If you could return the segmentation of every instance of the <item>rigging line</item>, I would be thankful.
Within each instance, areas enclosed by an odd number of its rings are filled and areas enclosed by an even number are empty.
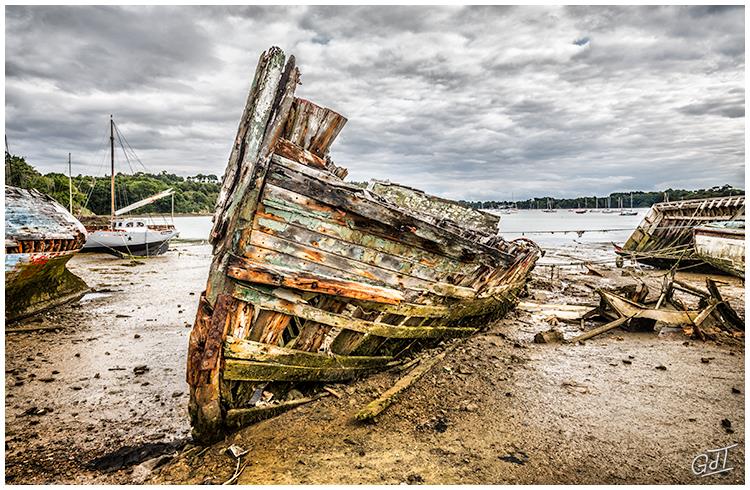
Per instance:
[[[91,197],[95,189],[97,179],[96,174],[103,171],[106,161],[106,154],[107,156],[106,148],[107,132],[105,127],[101,134],[102,136],[99,140],[98,151],[101,155],[101,159],[97,168],[92,178],[91,186],[87,194],[86,200],[84,204],[84,208],[87,208]]]
[[[115,133],[117,136],[117,138],[120,144],[120,147],[124,156],[125,160],[129,167],[131,172],[131,174],[135,174],[135,172],[132,166],[126,150],[123,143],[121,136],[121,134],[117,129]]]
[[[116,130],[120,135],[135,159],[143,168],[146,173],[150,173],[146,167],[140,159],[135,151],[130,144],[126,137],[120,132],[119,128],[115,125]]]

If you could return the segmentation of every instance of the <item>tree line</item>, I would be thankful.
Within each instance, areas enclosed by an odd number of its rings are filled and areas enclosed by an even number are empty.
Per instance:
[[[174,212],[181,214],[212,214],[220,188],[219,178],[214,174],[183,177],[164,171],[158,174],[139,172],[131,175],[120,173],[116,174],[115,204],[118,209],[126,206],[170,188],[174,189]],[[69,201],[69,178],[66,174],[53,172],[42,175],[22,157],[9,154],[6,150],[5,159],[5,184],[28,189],[35,189],[51,196],[67,209]],[[95,177],[79,175],[72,177],[73,207],[74,215],[110,215],[110,176]],[[165,198],[138,209],[135,214],[167,214],[171,212],[172,202],[170,198]]]
[[[548,208],[559,209],[594,208],[605,208],[609,205],[613,208],[630,208],[632,195],[632,207],[650,207],[654,204],[666,201],[676,201],[692,199],[698,199],[736,195],[744,195],[744,190],[726,184],[705,189],[694,190],[676,189],[669,188],[663,191],[648,192],[640,191],[615,192],[607,196],[583,196],[572,198],[537,197],[525,200],[511,201],[498,201],[494,200],[482,201],[459,201],[462,203],[476,209],[493,209],[515,207],[519,209],[544,209]]]

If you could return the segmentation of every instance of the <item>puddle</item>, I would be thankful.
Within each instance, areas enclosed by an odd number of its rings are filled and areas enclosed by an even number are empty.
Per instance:
[[[91,292],[93,293],[88,293],[82,297],[79,301],[81,303],[89,302],[94,300],[111,296],[111,293]]]

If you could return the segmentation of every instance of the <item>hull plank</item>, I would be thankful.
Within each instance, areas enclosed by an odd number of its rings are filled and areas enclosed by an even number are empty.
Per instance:
[[[219,439],[227,431],[300,404],[285,397],[292,388],[306,391],[304,401],[312,400],[323,382],[348,380],[395,365],[414,348],[435,346],[444,339],[470,335],[513,308],[541,252],[535,244],[523,239],[508,243],[498,236],[498,218],[404,186],[382,182],[372,183],[367,189],[344,182],[346,170],[333,164],[328,151],[347,120],[335,112],[293,96],[300,75],[292,56],[287,60],[281,49],[273,48],[261,56],[235,140],[217,205],[211,237],[214,259],[189,342],[187,378],[191,388],[190,413],[194,439],[205,443]]]

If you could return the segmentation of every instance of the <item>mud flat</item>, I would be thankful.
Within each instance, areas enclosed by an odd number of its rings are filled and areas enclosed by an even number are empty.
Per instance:
[[[189,327],[195,315],[196,299],[205,281],[210,260],[210,246],[184,243],[174,244],[167,255],[134,261],[97,254],[79,254],[70,261],[69,268],[96,290],[81,301],[7,327],[12,328],[39,327],[60,329],[6,335],[5,387],[6,391],[6,483],[116,483],[130,480],[128,464],[183,445],[189,433],[187,418],[187,386],[185,380],[185,359]],[[126,471],[116,470],[122,464],[126,464]]]
[[[6,482],[11,483],[221,483],[232,477],[237,464],[225,451],[233,443],[249,451],[238,483],[744,483],[744,338],[722,337],[706,342],[692,340],[676,329],[664,329],[662,333],[613,330],[580,344],[535,344],[534,335],[555,326],[569,339],[582,332],[580,324],[520,310],[460,343],[372,424],[355,422],[353,415],[392,385],[403,373],[384,373],[356,382],[331,386],[341,398],[330,396],[242,430],[206,449],[190,444],[185,373],[188,332],[208,270],[211,249],[204,245],[179,243],[166,256],[134,262],[106,257],[82,256],[73,258],[70,268],[100,291],[79,303],[13,326],[60,326],[58,331],[6,335]],[[629,284],[640,278],[658,292],[662,271],[596,264],[601,277],[592,275],[585,267],[559,267],[574,257],[597,261],[614,258],[609,245],[566,246],[550,250],[535,271],[527,302],[596,305],[595,287]],[[734,470],[702,478],[693,475],[691,464],[699,452],[731,445],[728,466]],[[744,313],[744,284],[738,279],[721,275],[720,292],[738,312]],[[149,473],[138,464],[163,454],[178,454],[171,461]],[[705,279],[701,274],[680,273],[677,278],[698,288]],[[586,331],[598,324],[586,322]]]

